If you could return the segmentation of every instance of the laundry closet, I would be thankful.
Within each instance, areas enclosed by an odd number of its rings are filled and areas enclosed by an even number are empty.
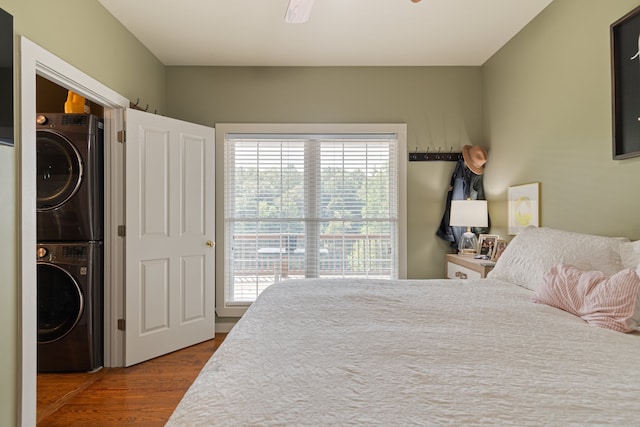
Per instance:
[[[78,97],[72,97],[66,89],[40,76],[36,76],[36,142],[37,162],[36,169],[37,245],[36,250],[37,272],[37,372],[90,372],[102,368],[104,358],[104,189],[104,111],[102,107]],[[80,102],[80,111],[76,105],[72,112],[64,112],[67,101]]]

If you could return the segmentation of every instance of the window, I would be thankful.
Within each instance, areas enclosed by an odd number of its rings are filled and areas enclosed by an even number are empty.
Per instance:
[[[217,125],[217,132],[224,145],[224,306],[248,305],[267,287],[277,281],[295,278],[339,277],[398,278],[404,276],[404,264],[401,260],[404,223],[403,212],[404,173],[400,173],[401,157],[405,152],[405,125],[227,125]]]

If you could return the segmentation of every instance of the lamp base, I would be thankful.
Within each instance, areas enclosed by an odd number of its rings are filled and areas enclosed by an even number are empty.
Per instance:
[[[477,250],[478,241],[476,235],[470,231],[466,231],[461,237],[458,246],[458,250],[459,254],[476,254]]]

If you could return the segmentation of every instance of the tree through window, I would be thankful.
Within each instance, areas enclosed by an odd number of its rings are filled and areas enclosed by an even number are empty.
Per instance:
[[[224,180],[225,304],[250,303],[267,287],[275,282],[295,278],[337,278],[342,277],[399,278],[399,134],[390,132],[309,134],[295,133],[226,133],[224,143]]]

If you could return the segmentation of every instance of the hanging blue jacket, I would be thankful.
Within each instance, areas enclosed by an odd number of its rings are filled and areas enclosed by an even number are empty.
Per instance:
[[[457,248],[460,237],[466,231],[466,227],[449,225],[451,202],[453,200],[464,200],[468,199],[475,200],[485,200],[483,184],[483,175],[478,175],[472,172],[465,164],[462,158],[457,163],[450,182],[449,190],[447,194],[445,209],[440,225],[436,233],[437,236],[446,241],[451,242],[452,248]],[[473,227],[472,231],[477,234],[484,234],[489,232],[491,223],[488,217],[488,227]]]

